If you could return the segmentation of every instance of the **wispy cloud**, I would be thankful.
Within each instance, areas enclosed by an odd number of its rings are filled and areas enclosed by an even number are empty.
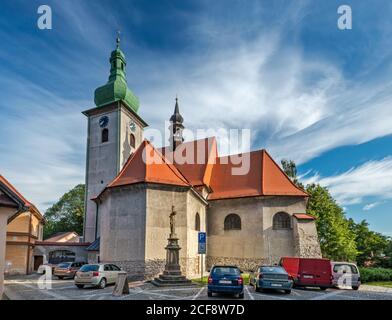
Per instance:
[[[382,203],[378,202],[372,202],[374,203],[370,203],[364,206],[363,209],[364,211],[368,211],[380,205]]]
[[[329,188],[330,192],[337,200],[341,205],[359,204],[363,202],[366,197],[375,197],[379,199],[392,199],[392,157],[387,157],[378,161],[370,161],[360,166],[353,168],[342,174],[329,177],[322,177],[317,174],[308,178],[304,179],[304,183],[318,183]],[[380,204],[380,201],[364,206],[364,210],[369,210]]]

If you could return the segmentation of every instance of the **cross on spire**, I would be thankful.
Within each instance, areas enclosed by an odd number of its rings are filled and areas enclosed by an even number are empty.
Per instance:
[[[120,34],[121,34],[120,30],[117,30],[116,45],[118,49],[120,46]]]

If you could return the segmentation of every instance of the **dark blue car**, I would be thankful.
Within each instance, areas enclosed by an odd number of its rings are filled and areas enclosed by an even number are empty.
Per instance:
[[[220,293],[236,295],[240,298],[244,298],[244,282],[239,268],[235,266],[214,266],[211,270],[210,275],[208,279],[208,296],[212,297],[213,293]]]

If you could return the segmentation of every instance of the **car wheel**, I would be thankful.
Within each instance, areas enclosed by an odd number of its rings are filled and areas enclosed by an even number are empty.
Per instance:
[[[244,297],[244,293],[241,293],[238,295],[239,299],[243,299]]]
[[[83,289],[84,287],[84,285],[78,284],[75,286],[80,289]]]
[[[285,294],[291,294],[291,290],[284,290]]]
[[[358,290],[359,288],[359,286],[352,286],[353,291],[354,290]]]
[[[98,287],[101,289],[104,289],[106,287],[106,283],[107,283],[105,278],[102,278],[100,282],[99,283]]]
[[[324,291],[328,289],[325,287],[320,287],[320,290]]]
[[[208,292],[208,297],[212,297],[213,295],[213,293],[209,291]]]
[[[62,276],[58,276],[58,278],[59,280],[63,280],[63,277]]]

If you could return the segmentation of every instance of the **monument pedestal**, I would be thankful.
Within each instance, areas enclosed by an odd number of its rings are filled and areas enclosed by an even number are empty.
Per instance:
[[[183,276],[181,272],[181,268],[179,262],[179,254],[180,248],[178,244],[178,239],[175,234],[171,234],[168,240],[168,244],[165,248],[167,252],[166,257],[166,263],[164,272],[152,281],[153,284],[160,287],[179,286],[188,286],[192,285],[192,282],[184,276]]]

